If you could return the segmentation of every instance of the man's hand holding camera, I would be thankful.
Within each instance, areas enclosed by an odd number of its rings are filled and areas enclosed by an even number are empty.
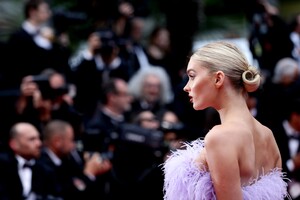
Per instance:
[[[103,174],[109,171],[112,167],[112,166],[111,162],[107,159],[103,159],[100,153],[96,152],[95,152],[91,154],[89,153],[85,153],[84,157],[85,161],[84,173],[88,176],[91,177],[95,177],[95,176]]]
[[[42,96],[38,86],[35,82],[31,81],[33,80],[32,76],[27,76],[23,78],[23,79],[20,86],[20,96],[17,105],[17,111],[18,113],[22,113],[28,103],[28,100],[32,97],[33,104],[35,108],[39,108],[41,106],[42,102]]]

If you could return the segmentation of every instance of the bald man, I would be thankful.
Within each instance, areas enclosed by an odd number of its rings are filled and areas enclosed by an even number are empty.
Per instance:
[[[54,180],[53,180],[50,172],[44,167],[36,163],[36,159],[40,157],[42,144],[38,130],[30,123],[21,122],[13,125],[11,128],[9,135],[9,142],[8,144],[9,148],[8,152],[2,152],[0,155],[0,199],[15,200],[28,199],[45,199],[54,198],[53,193]]]

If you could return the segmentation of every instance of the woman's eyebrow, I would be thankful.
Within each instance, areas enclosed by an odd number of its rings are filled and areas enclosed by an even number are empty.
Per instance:
[[[186,73],[192,72],[196,72],[192,69],[188,69],[187,71],[186,69]]]

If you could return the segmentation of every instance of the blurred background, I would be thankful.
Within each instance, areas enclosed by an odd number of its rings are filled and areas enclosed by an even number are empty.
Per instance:
[[[253,1],[249,0],[245,1],[233,0],[188,0],[189,4],[193,4],[198,7],[197,10],[197,15],[199,22],[195,28],[197,29],[196,40],[227,37],[246,37],[248,34],[248,23],[247,18],[252,9],[251,5]],[[70,34],[77,39],[73,41],[74,45],[80,40],[86,39],[80,33],[87,28],[97,14],[103,12],[102,7],[97,12],[97,7],[101,6],[101,1],[104,6],[107,5],[113,8],[113,3],[117,4],[117,1],[111,1],[111,3],[104,3],[107,1],[101,0],[49,0],[56,15],[57,19],[56,26],[67,28],[69,31],[77,34]],[[185,2],[177,0],[176,1],[160,0],[151,0],[135,1],[131,1],[140,7],[139,14],[147,18],[149,26],[152,26],[157,23],[162,24],[166,23],[167,17],[167,10],[174,9],[178,9],[178,17],[187,14],[179,11],[179,8],[174,8],[176,5],[185,4]],[[24,0],[0,0],[0,40],[5,41],[10,33],[20,25],[24,17],[22,8]],[[270,0],[270,2],[278,7],[280,11],[280,15],[286,20],[290,20],[300,9],[300,2],[296,0]],[[85,23],[76,23],[81,20]],[[108,9],[105,12],[113,12]],[[149,31],[152,27],[148,27]]]

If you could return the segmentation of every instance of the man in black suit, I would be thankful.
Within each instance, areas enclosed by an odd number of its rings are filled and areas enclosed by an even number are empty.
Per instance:
[[[56,181],[55,186],[55,193],[58,196],[62,196],[64,200],[101,199],[103,196],[101,185],[98,185],[98,176],[104,174],[110,170],[111,166],[110,161],[102,159],[101,155],[96,153],[92,155],[88,155],[84,157],[80,153],[75,147],[74,134],[73,128],[68,122],[60,120],[51,120],[45,127],[43,136],[44,148],[38,163],[49,167]]]
[[[294,200],[300,200],[300,99],[290,101],[292,102],[287,105],[287,114],[281,124],[280,122],[272,128],[275,138],[281,153],[282,161],[283,171],[287,172],[287,176],[292,182],[288,182],[289,186],[289,192]]]
[[[124,166],[119,164],[119,159],[116,159],[115,155],[115,151],[117,147],[120,136],[120,130],[122,125],[128,121],[126,114],[131,110],[131,102],[132,98],[128,92],[128,83],[122,79],[118,78],[111,78],[109,81],[102,85],[101,94],[101,102],[98,103],[98,106],[91,118],[90,116],[85,116],[84,121],[84,133],[83,138],[84,150],[88,151],[105,153],[112,162],[112,168],[111,173],[108,174],[105,181],[107,185],[109,185],[110,190],[106,193],[109,195],[109,199],[119,199],[114,197],[120,195],[124,198],[125,193],[121,193],[119,189],[116,193],[113,188],[120,185],[124,190],[123,184],[121,184],[117,177],[116,172],[116,168],[123,169],[124,171]],[[125,160],[128,157],[124,157]]]
[[[9,147],[10,147],[9,152],[1,152],[0,159],[0,200],[18,200],[31,199],[36,200],[40,199],[44,200],[51,199],[56,200],[61,198],[53,196],[54,181],[49,170],[36,163],[36,159],[40,156],[41,148],[42,144],[39,135],[40,135],[38,131],[32,124],[21,122],[13,125],[10,132]]]
[[[7,55],[12,58],[9,63],[10,63],[9,67],[6,67],[7,72],[6,73],[8,84],[11,88],[19,87],[21,80],[24,76],[32,74],[34,75],[40,73],[43,69],[48,68],[54,66],[49,66],[51,59],[49,58],[51,46],[51,42],[41,36],[40,29],[50,20],[51,16],[51,11],[48,3],[44,0],[28,0],[24,5],[24,15],[25,19],[19,28],[13,32],[11,34],[7,42],[8,53]]]

